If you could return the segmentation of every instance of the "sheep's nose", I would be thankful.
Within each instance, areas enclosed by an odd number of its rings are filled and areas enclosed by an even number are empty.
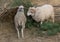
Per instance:
[[[25,8],[21,8],[19,9],[23,9]]]

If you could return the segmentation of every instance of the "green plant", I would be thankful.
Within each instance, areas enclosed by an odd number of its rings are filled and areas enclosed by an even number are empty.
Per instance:
[[[47,31],[47,35],[50,35],[48,36],[53,35],[57,34],[57,32],[60,32],[60,24],[56,23],[46,22],[42,24],[40,30],[45,31]]]

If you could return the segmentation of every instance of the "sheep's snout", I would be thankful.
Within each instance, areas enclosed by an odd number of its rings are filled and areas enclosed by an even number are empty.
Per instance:
[[[32,13],[27,13],[27,16],[30,16],[31,14]]]

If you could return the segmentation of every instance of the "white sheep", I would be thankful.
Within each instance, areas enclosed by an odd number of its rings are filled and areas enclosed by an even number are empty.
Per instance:
[[[25,27],[26,21],[26,17],[24,13],[24,6],[23,5],[19,6],[19,7],[16,14],[14,18],[15,25],[16,31],[17,29],[18,38],[20,38],[19,29],[19,28],[17,27],[22,26],[22,28],[20,28],[21,30],[22,38],[24,38],[24,32],[23,31]]]
[[[31,15],[34,20],[38,22],[42,21],[41,22],[42,25],[43,21],[48,20],[49,20],[50,17],[52,21],[54,24],[54,9],[52,5],[46,4],[45,5],[38,7],[34,8],[36,7],[30,7],[27,13],[27,16],[30,16]]]

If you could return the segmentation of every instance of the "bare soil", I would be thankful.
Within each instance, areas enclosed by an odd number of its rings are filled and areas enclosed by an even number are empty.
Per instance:
[[[27,28],[26,27],[24,31],[25,37],[23,40],[22,38],[18,39],[17,37],[17,33],[13,23],[11,22],[0,22],[0,42],[60,42],[60,34],[58,33],[57,35],[53,36],[46,36],[48,37],[42,36],[44,37],[38,36],[34,33],[37,33],[35,32],[37,28],[33,27],[35,28],[31,28],[31,30]]]

